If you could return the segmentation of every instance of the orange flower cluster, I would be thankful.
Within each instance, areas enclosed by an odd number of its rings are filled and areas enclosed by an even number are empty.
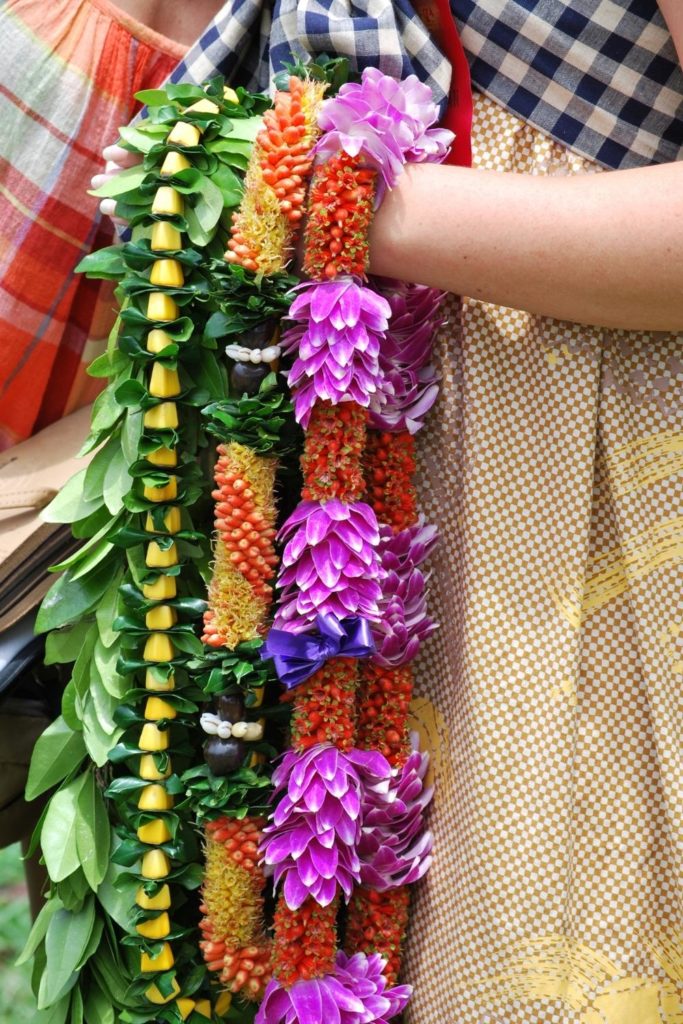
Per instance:
[[[326,907],[321,907],[311,897],[296,911],[291,911],[281,897],[275,913],[275,932],[274,959],[277,976],[284,985],[289,986],[300,980],[308,980],[322,976],[330,972],[334,964],[336,949],[336,921],[338,910],[338,900]]]
[[[220,973],[220,979],[230,993],[241,993],[244,999],[260,1000],[272,974],[272,944],[263,933],[263,889],[266,881],[257,866],[258,845],[264,821],[258,818],[239,820],[220,818],[208,824],[205,829],[206,861],[202,895],[200,928],[203,938],[199,946],[209,969]]]
[[[314,406],[307,430],[301,463],[304,479],[302,499],[323,501],[335,498],[345,502],[357,501],[363,496],[364,484],[361,461],[366,439],[367,411],[357,404],[352,402],[334,406],[327,402],[319,402]]]
[[[272,597],[271,581],[277,561],[273,543],[275,535],[275,509],[272,496],[276,464],[274,460],[258,456],[241,444],[218,445],[219,456],[215,469],[216,489],[211,493],[216,502],[215,523],[217,532],[215,569],[209,589],[209,609],[205,612],[203,643],[214,647],[225,646],[233,648],[240,642],[257,636],[262,628]]]
[[[369,259],[368,231],[372,220],[377,172],[360,166],[360,157],[352,157],[341,151],[316,169],[312,180],[308,208],[304,270],[310,277],[331,279],[340,274],[365,276]]]
[[[368,954],[377,952],[388,961],[384,971],[388,985],[396,984],[399,972],[402,946],[408,922],[409,899],[409,887],[402,886],[382,893],[362,887],[355,889],[350,905],[345,938],[345,950],[350,955],[362,950]]]
[[[355,726],[355,712],[357,669],[357,661],[349,658],[336,658],[328,661],[312,676],[281,699],[294,701],[291,742],[294,749],[304,751],[318,743],[329,742],[343,750],[349,750],[353,745]]]
[[[367,439],[366,458],[366,479],[368,500],[373,507],[380,522],[390,525],[396,533],[413,524],[416,519],[416,499],[412,476],[415,470],[414,439],[408,432],[370,432]]]
[[[379,750],[393,766],[401,765],[409,754],[408,731],[407,725],[413,686],[412,669],[410,665],[387,668],[367,662],[363,667],[358,696],[358,709],[357,746],[362,749]]]
[[[273,108],[264,114],[263,127],[257,136],[245,180],[245,195],[239,210],[234,213],[230,239],[225,257],[228,262],[239,264],[246,269],[270,275],[283,269],[303,215],[307,181],[312,165],[310,152],[317,136],[317,115],[325,87],[321,84],[291,76],[289,80],[289,92],[276,92]]]

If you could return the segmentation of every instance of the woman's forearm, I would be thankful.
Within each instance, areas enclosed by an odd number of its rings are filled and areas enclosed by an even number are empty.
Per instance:
[[[573,321],[628,329],[683,330],[683,164],[670,164],[634,170],[563,177],[541,177],[426,164],[409,166],[397,187],[385,199],[376,216],[370,233],[372,273],[411,280],[503,305]]]

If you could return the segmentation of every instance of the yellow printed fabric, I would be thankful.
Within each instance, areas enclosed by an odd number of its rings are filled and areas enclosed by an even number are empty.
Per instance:
[[[606,330],[551,320],[465,298],[448,303],[449,323],[440,342],[441,398],[419,442],[420,499],[429,519],[441,525],[442,541],[431,575],[431,604],[441,625],[419,661],[415,721],[435,752],[436,795],[430,823],[435,835],[435,863],[415,896],[405,978],[416,986],[408,1020],[417,1024],[683,1024],[683,335]],[[476,97],[473,141],[476,166],[537,175],[595,173],[598,168],[524,124],[488,98]]]

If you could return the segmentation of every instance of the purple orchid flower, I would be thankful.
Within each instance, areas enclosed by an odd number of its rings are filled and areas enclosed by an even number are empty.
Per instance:
[[[292,391],[296,419],[305,428],[308,424],[313,406],[318,401],[328,401],[335,405],[345,401],[353,401],[364,407],[380,408],[391,389],[380,370],[379,355],[391,308],[386,299],[348,276],[329,282],[305,282],[297,287],[297,295],[290,309],[289,317],[294,323],[283,335],[281,341],[283,351],[298,354],[288,375],[288,384]]]
[[[396,667],[407,663],[416,656],[422,643],[437,627],[427,613],[425,589],[426,576],[417,568],[430,554],[439,537],[436,527],[426,525],[422,516],[416,524],[396,534],[388,527],[381,526],[379,551],[382,567],[386,575],[382,582],[382,595],[379,608],[380,618],[372,627],[377,650],[370,660],[386,667]]]
[[[325,503],[305,501],[300,504],[282,528],[279,539],[285,543],[277,586],[281,589],[280,603],[274,619],[274,628],[303,633],[312,627],[318,614],[334,615],[340,620],[356,615],[374,623],[379,617],[378,603],[381,596],[380,582],[385,576],[378,553],[379,527],[375,514],[370,506],[361,502],[346,504],[336,498]]]
[[[289,750],[273,774],[274,798],[280,798],[273,812],[271,822],[264,830],[260,850],[267,871],[273,873],[276,886],[283,880],[283,896],[290,909],[298,909],[309,896],[322,906],[330,905],[341,889],[347,901],[360,878],[360,864],[357,847],[361,834],[361,809],[366,789],[378,797],[388,792],[392,770],[385,758],[377,752],[352,750],[343,752],[328,744],[315,746],[303,754]]]
[[[350,958],[340,951],[337,955],[335,967],[331,973],[321,978],[297,982],[287,990],[275,978],[268,984],[262,1003],[256,1015],[255,1024],[327,1024],[386,1024],[404,1009],[411,995],[411,987],[403,985],[389,988],[383,970],[386,962],[377,954],[367,955],[359,953]]]
[[[417,748],[417,737],[414,733],[411,737],[413,751],[402,767],[394,769],[388,791],[366,788],[362,810],[363,826],[358,851],[361,862],[361,883],[380,892],[421,879],[430,866],[433,838],[430,832],[424,830],[424,820],[426,809],[433,795],[433,788],[423,785],[429,759],[427,753],[421,754]]]
[[[379,202],[384,187],[394,187],[406,162],[441,162],[447,154],[453,139],[451,131],[431,127],[438,119],[438,108],[433,100],[431,90],[413,74],[400,82],[374,68],[365,68],[360,83],[345,83],[336,96],[323,102],[318,124],[325,133],[314,150],[320,158],[327,159],[341,150],[353,157],[361,155],[366,164],[377,169],[380,175]]]
[[[391,431],[406,430],[414,435],[423,425],[424,418],[434,404],[438,394],[438,374],[431,360],[435,334],[444,322],[440,314],[444,293],[429,287],[376,278],[373,283],[389,302],[392,311],[388,330],[381,344],[379,362],[387,384],[385,401],[380,409],[371,409],[370,423],[375,429]]]

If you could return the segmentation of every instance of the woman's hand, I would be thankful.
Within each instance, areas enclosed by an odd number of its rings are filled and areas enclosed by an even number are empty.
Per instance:
[[[125,169],[132,167],[141,162],[141,155],[127,150],[116,144],[104,147],[102,154],[105,164],[104,173],[94,175],[91,181],[92,188],[96,189]],[[99,206],[102,215],[111,217],[115,224],[125,225],[125,221],[115,216],[116,200],[112,198],[101,199]]]

